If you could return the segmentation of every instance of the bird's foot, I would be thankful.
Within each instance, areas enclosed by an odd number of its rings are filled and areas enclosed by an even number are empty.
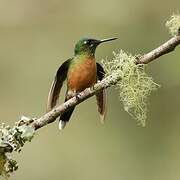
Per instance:
[[[76,93],[75,96],[78,101],[80,98],[80,93]]]
[[[95,85],[93,85],[89,88],[93,91],[95,90]],[[99,82],[98,80],[97,82]]]

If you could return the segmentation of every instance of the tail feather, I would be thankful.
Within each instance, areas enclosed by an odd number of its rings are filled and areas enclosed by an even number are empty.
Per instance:
[[[76,107],[73,107],[71,108],[67,111],[62,114],[59,119],[61,121],[68,122],[75,108]]]
[[[65,127],[67,122],[69,121],[72,114],[75,108],[76,107],[71,107],[70,109],[62,114],[61,115],[59,119],[59,129],[61,130],[65,128],[63,127]],[[70,98],[74,96],[73,92],[69,91],[67,91],[66,95],[65,102],[70,99]]]
[[[105,89],[101,91],[96,94],[96,98],[98,107],[98,111],[100,114],[102,124],[103,123],[104,123],[107,111],[107,99],[106,90]]]
[[[61,130],[65,128],[66,124],[66,122],[61,120],[59,122],[59,130]]]

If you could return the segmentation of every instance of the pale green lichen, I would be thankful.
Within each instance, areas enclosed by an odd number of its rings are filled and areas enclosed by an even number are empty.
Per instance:
[[[22,116],[18,122],[11,128],[12,127],[7,126],[3,123],[0,128],[1,137],[0,138],[0,178],[3,177],[4,177],[5,180],[9,175],[11,173],[17,170],[18,166],[16,161],[10,158],[7,153],[10,152],[15,151],[20,152],[25,143],[31,141],[32,137],[33,138],[35,131],[35,130],[31,125],[31,124],[35,119],[30,118],[23,116]]]
[[[173,15],[172,15],[168,21],[167,21],[165,25],[167,26],[165,27],[168,27],[170,34],[173,36],[178,35],[176,34],[180,33],[180,14],[178,13]]]
[[[126,53],[122,50],[121,49],[119,53],[117,53],[113,52],[114,56],[115,57],[111,60],[102,60],[103,67],[106,73],[106,76],[111,75],[112,75],[113,78],[113,73],[118,73],[121,78],[121,80],[116,83],[116,88],[117,86],[120,90],[120,99],[123,103],[125,111],[127,111],[133,118],[137,120],[138,124],[145,126],[145,124],[147,117],[147,110],[148,98],[152,91],[157,89],[160,86],[154,82],[152,78],[148,76],[145,70],[146,65],[141,64],[135,64],[136,58],[136,57]]]

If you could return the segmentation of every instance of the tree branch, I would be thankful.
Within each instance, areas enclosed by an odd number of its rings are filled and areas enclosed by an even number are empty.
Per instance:
[[[173,37],[169,40],[157,48],[151,51],[143,56],[138,60],[137,61],[138,64],[146,64],[158,58],[159,57],[172,51],[180,44],[180,33],[177,33],[179,34]]]
[[[88,88],[81,92],[78,97],[80,98],[73,97],[66,102],[60,105],[51,111],[41,117],[32,123],[32,126],[36,129],[38,129],[50,123],[54,122],[59,115],[66,111],[71,107],[76,105],[82,102],[95,94],[99,91],[106,88],[110,87],[112,85],[116,84],[120,79],[120,77],[118,73],[115,73],[107,77],[100,82],[94,85],[94,88]],[[178,46],[180,43],[180,34],[179,34],[174,37],[173,37],[169,40],[160,46],[141,57],[137,59],[137,64],[146,64],[156,59],[161,56],[170,52],[174,50],[176,46]]]

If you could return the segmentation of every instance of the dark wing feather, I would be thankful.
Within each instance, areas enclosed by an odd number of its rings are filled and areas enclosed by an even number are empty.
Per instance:
[[[69,59],[63,63],[59,68],[57,72],[53,82],[50,89],[47,102],[47,111],[50,111],[57,103],[57,99],[58,101],[59,96],[63,83],[67,77],[67,74],[70,62],[73,59]]]
[[[97,103],[98,107],[98,111],[100,114],[102,123],[104,123],[105,118],[106,114],[107,110],[106,112],[107,106],[107,102],[106,89],[103,89],[103,90],[97,93],[96,96]],[[98,63],[96,63],[97,69],[97,79],[101,81],[104,78],[105,72],[102,66]]]

